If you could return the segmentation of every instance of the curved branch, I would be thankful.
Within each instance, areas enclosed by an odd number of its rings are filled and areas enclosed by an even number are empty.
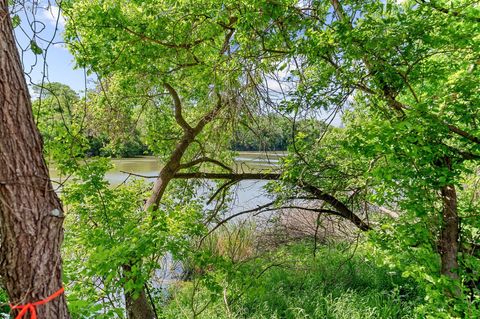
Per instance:
[[[232,170],[232,168],[231,168],[219,161],[208,157],[202,157],[197,159],[196,159],[184,164],[182,164],[179,166],[179,170],[184,169],[186,169],[194,166],[198,164],[208,162],[214,164],[223,168],[231,172]]]
[[[257,207],[253,209],[242,211],[231,215],[224,219],[218,223],[203,236],[200,240],[200,245],[206,237],[207,237],[217,229],[224,224],[229,221],[239,216],[250,213],[254,212],[258,212],[276,203],[273,201],[271,202]]]
[[[196,132],[200,132],[204,127],[207,124],[213,120],[217,115],[219,111],[223,108],[224,104],[222,102],[221,94],[217,93],[217,99],[218,97],[217,105],[209,112],[200,119],[197,124],[193,130]]]
[[[135,31],[128,28],[124,26],[121,27],[127,32],[141,39],[142,40],[147,41],[164,46],[169,48],[176,49],[189,49],[204,42],[212,39],[213,38],[200,39],[193,41],[190,43],[183,43],[179,44],[166,42],[152,38],[144,34]]]
[[[362,230],[366,231],[372,228],[366,223],[343,203],[333,196],[322,191],[314,186],[299,182],[297,185],[302,189],[310,194],[314,195],[315,199],[322,200],[331,206],[337,211],[336,215],[349,220]],[[232,182],[236,182],[242,180],[279,180],[282,174],[272,173],[245,173],[241,174],[231,173],[210,173],[198,172],[196,173],[176,173],[173,178],[181,178],[185,179],[192,178],[215,179],[228,179]],[[231,182],[226,184],[231,185]]]
[[[329,209],[325,209],[311,208],[299,206],[283,206],[277,209],[297,209],[327,214],[336,216],[341,217],[350,221],[351,222],[361,230],[363,231],[367,231],[372,229],[369,225],[364,222],[359,218],[355,215],[353,213],[353,218],[351,218],[347,216],[342,212],[334,210]]]
[[[209,199],[206,204],[209,205],[217,196],[219,194],[224,190],[228,189],[231,185],[233,185],[238,181],[232,180],[230,180],[226,182],[216,190],[216,191]]]
[[[366,231],[371,230],[371,227],[359,219],[355,219],[345,218],[345,214],[341,212],[334,210],[319,208],[311,208],[299,206],[285,206],[274,208],[269,208],[277,202],[273,201],[266,204],[259,206],[255,208],[239,212],[231,215],[217,223],[213,228],[208,231],[208,233],[201,238],[200,243],[217,229],[229,221],[239,216],[251,213],[255,213],[255,216],[262,213],[266,212],[279,210],[286,209],[297,209],[316,212],[321,214],[325,214],[332,215],[340,217],[347,219],[351,222],[362,231]]]
[[[315,200],[321,200],[325,202],[336,210],[329,213],[335,212],[334,215],[342,217],[350,221],[363,231],[367,231],[372,228],[343,203],[333,196],[324,192],[312,185],[306,184],[304,182],[300,182],[296,185],[303,190],[313,195]],[[178,173],[174,174],[173,178],[182,179],[226,179],[230,180],[221,187],[222,189],[231,185],[236,182],[243,180],[279,180],[282,174],[274,173],[243,173],[239,174],[235,173],[217,173],[195,172],[193,173]],[[155,176],[148,176],[128,173],[134,176],[138,176],[148,178],[157,177]],[[242,214],[234,214],[232,218]],[[250,210],[245,212],[251,212],[256,210]]]
[[[165,82],[163,85],[167,90],[172,97],[174,102],[175,119],[177,123],[184,131],[189,132],[192,130],[192,127],[187,123],[182,114],[182,105],[181,101],[177,92],[170,84]]]
[[[338,213],[337,215],[349,220],[356,225],[363,231],[367,231],[372,228],[367,224],[354,213],[345,204],[341,202],[333,196],[322,191],[314,186],[310,185],[300,184],[299,186],[304,190],[314,195],[316,198],[324,201],[334,208]]]

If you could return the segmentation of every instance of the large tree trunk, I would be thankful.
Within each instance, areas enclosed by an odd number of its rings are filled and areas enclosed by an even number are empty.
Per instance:
[[[47,167],[43,158],[41,138],[33,120],[31,102],[14,39],[12,25],[8,11],[7,0],[0,0],[0,233],[1,239],[0,262],[0,273],[12,305],[24,305],[42,300],[51,295],[62,287],[62,263],[60,252],[63,235],[62,225],[63,221],[62,205],[52,188]],[[39,318],[69,318],[64,294],[45,304],[35,307]],[[30,314],[23,317],[30,318]]]

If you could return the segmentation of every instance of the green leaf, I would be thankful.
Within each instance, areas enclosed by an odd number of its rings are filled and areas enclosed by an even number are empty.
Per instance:
[[[37,44],[35,40],[31,40],[30,42],[30,46],[31,50],[34,54],[39,55],[43,53],[43,51]]]
[[[12,22],[13,28],[15,28],[19,26],[21,22],[21,21],[20,17],[18,15],[14,15],[12,18]]]

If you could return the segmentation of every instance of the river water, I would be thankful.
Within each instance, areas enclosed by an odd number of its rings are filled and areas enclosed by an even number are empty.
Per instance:
[[[114,168],[108,172],[105,177],[113,187],[126,181],[129,177],[128,173],[132,173],[147,176],[157,176],[163,166],[159,159],[153,156],[145,156],[141,157],[116,159],[112,160]],[[230,213],[233,214],[240,211],[254,208],[270,201],[263,188],[267,182],[263,180],[247,180],[241,181],[231,188],[233,200],[230,207]],[[281,158],[286,154],[282,152],[240,152],[235,159],[235,171],[240,172],[261,172],[263,171],[274,172]],[[52,179],[61,182],[63,177],[58,175],[58,173],[53,167],[50,172]],[[156,178],[148,178],[153,182]]]

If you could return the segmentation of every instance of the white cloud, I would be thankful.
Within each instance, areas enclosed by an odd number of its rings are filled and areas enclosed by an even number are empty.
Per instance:
[[[63,28],[65,25],[65,20],[63,16],[61,15],[59,7],[54,5],[50,5],[47,9],[43,11],[42,15],[51,25],[56,26],[57,24],[57,19],[58,21],[58,27]],[[60,17],[58,19],[58,17],[60,13]]]

